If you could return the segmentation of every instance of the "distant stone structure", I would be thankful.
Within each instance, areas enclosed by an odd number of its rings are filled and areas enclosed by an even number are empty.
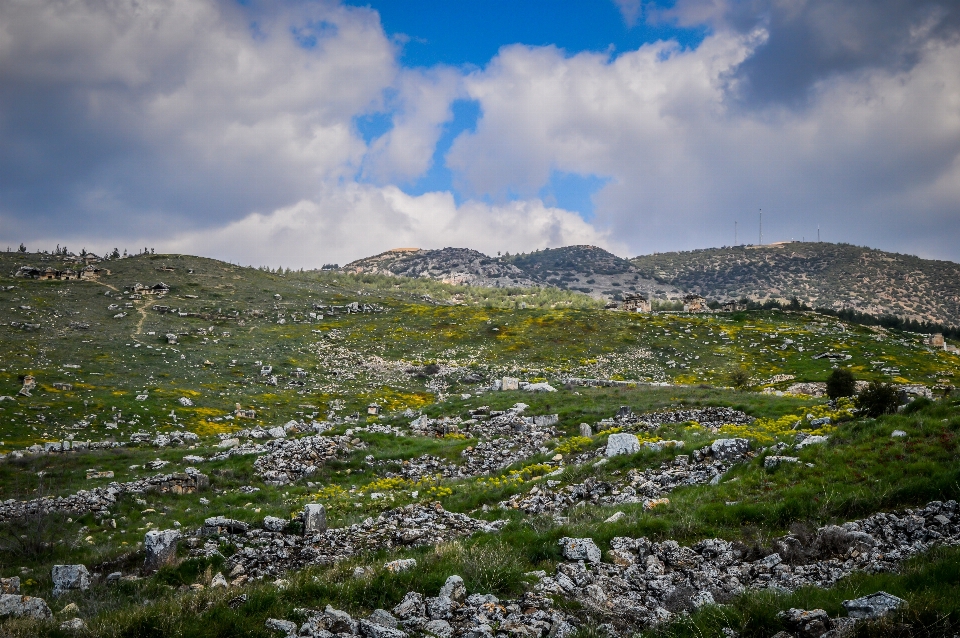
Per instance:
[[[651,311],[651,302],[645,295],[637,293],[628,293],[623,296],[623,302],[620,309],[626,312],[642,312],[647,313]]]
[[[702,296],[695,294],[688,294],[683,299],[683,312],[698,313],[709,312],[706,301]]]

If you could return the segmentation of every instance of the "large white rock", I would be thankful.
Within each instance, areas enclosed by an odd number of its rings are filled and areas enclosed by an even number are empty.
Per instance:
[[[0,596],[0,617],[24,617],[38,619],[48,619],[52,617],[52,613],[44,599],[36,597],[24,596],[16,594],[4,594]]]
[[[463,579],[457,575],[452,575],[446,579],[444,586],[440,590],[439,596],[449,598],[454,601],[461,602],[466,598],[467,591]]]
[[[519,379],[510,377],[503,377],[501,384],[501,391],[519,390]]]
[[[635,435],[627,433],[614,433],[609,436],[605,453],[607,457],[611,457],[622,454],[632,454],[640,451],[640,446],[638,438]]]
[[[89,588],[90,584],[90,575],[87,569],[84,565],[54,565],[52,569],[52,579],[54,587],[53,593],[56,597],[69,590],[85,590]]]
[[[173,562],[176,557],[177,542],[182,534],[176,529],[152,530],[146,533],[144,540],[144,547],[146,554],[144,565],[144,569],[149,572],[155,571]]]
[[[327,528],[326,512],[323,504],[307,504],[304,508],[303,516],[304,530],[304,534],[311,534],[324,533]]]
[[[263,520],[263,526],[265,530],[273,532],[282,532],[285,528],[287,524],[287,520],[278,517],[270,516],[266,516]]]
[[[576,538],[564,537],[559,541],[564,558],[571,560],[585,560],[594,563],[599,563],[601,560],[601,552],[595,543],[591,538]]]
[[[893,610],[905,605],[906,601],[883,591],[879,591],[873,594],[856,599],[843,601],[842,604],[847,611],[849,617],[857,619],[873,619],[881,617]]]
[[[742,438],[734,438],[732,439],[719,439],[714,441],[711,445],[711,450],[713,457],[722,460],[729,460],[741,457],[750,451],[750,443],[748,439]]]

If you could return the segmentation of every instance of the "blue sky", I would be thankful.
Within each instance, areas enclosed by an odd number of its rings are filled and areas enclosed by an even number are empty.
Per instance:
[[[659,40],[671,40],[686,48],[696,48],[707,32],[707,27],[680,28],[670,21],[653,24],[640,19],[629,21],[612,0],[538,0],[510,1],[504,0],[464,1],[422,0],[415,1],[384,0],[372,2],[349,2],[355,6],[377,10],[385,31],[401,46],[400,62],[406,67],[460,66],[466,69],[483,67],[506,45],[548,46],[561,48],[568,57],[585,51],[607,53],[610,57]],[[450,191],[459,205],[464,198],[457,188],[452,171],[446,165],[445,156],[455,138],[465,131],[473,132],[481,112],[479,102],[458,99],[452,105],[452,119],[445,124],[427,172],[414,181],[401,183],[403,191],[415,196],[434,191]],[[537,193],[549,205],[577,212],[585,219],[592,219],[594,211],[592,197],[608,180],[602,176],[553,171],[549,180]],[[384,112],[357,117],[355,124],[368,144],[391,129],[391,113]],[[480,196],[486,202],[490,197]]]
[[[414,0],[383,0],[371,2],[349,2],[356,6],[369,6],[376,10],[386,31],[404,43],[401,59],[403,65],[428,67],[438,64],[485,66],[502,46],[516,43],[534,46],[556,46],[572,54],[584,51],[623,51],[635,49],[647,42],[674,39],[686,46],[696,46],[703,38],[706,27],[682,29],[667,23],[654,25],[638,19],[631,27],[613,0]]]

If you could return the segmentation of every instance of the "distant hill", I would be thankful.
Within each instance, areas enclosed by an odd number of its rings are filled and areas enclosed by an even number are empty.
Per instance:
[[[392,250],[370,257],[351,262],[342,268],[343,272],[356,273],[385,274],[407,277],[425,277],[450,284],[499,287],[531,287],[539,284],[518,268],[497,258],[493,258],[472,249],[460,248],[446,248],[439,250],[427,250],[412,248],[401,248]]]
[[[747,298],[759,301],[770,299],[788,300],[794,297],[811,306],[838,310],[848,308],[874,315],[891,314],[902,318],[953,325],[960,325],[960,263],[933,260],[850,245],[813,242],[785,242],[763,246],[747,246],[645,255],[630,260],[643,276],[718,300]]]
[[[675,287],[643,275],[638,268],[626,260],[598,247],[587,245],[577,245],[553,249],[548,249],[505,257],[504,260],[522,270],[527,276],[541,284],[580,291],[595,297],[611,299],[630,292],[642,292],[653,298],[674,298],[682,293]]]
[[[552,287],[582,292],[597,298],[610,299],[617,298],[625,292],[641,292],[660,298],[675,297],[681,293],[678,289],[641,275],[638,269],[628,261],[597,247],[580,245],[501,257],[491,257],[472,249],[460,248],[445,248],[441,250],[427,250],[411,248],[400,248],[355,261],[343,267],[342,271],[354,273],[388,274],[407,277],[425,277],[451,284],[502,287]]]

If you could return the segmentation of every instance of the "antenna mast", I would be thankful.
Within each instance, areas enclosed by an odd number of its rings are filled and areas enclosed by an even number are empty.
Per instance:
[[[759,245],[763,246],[762,237],[762,209],[760,209],[759,218]]]

